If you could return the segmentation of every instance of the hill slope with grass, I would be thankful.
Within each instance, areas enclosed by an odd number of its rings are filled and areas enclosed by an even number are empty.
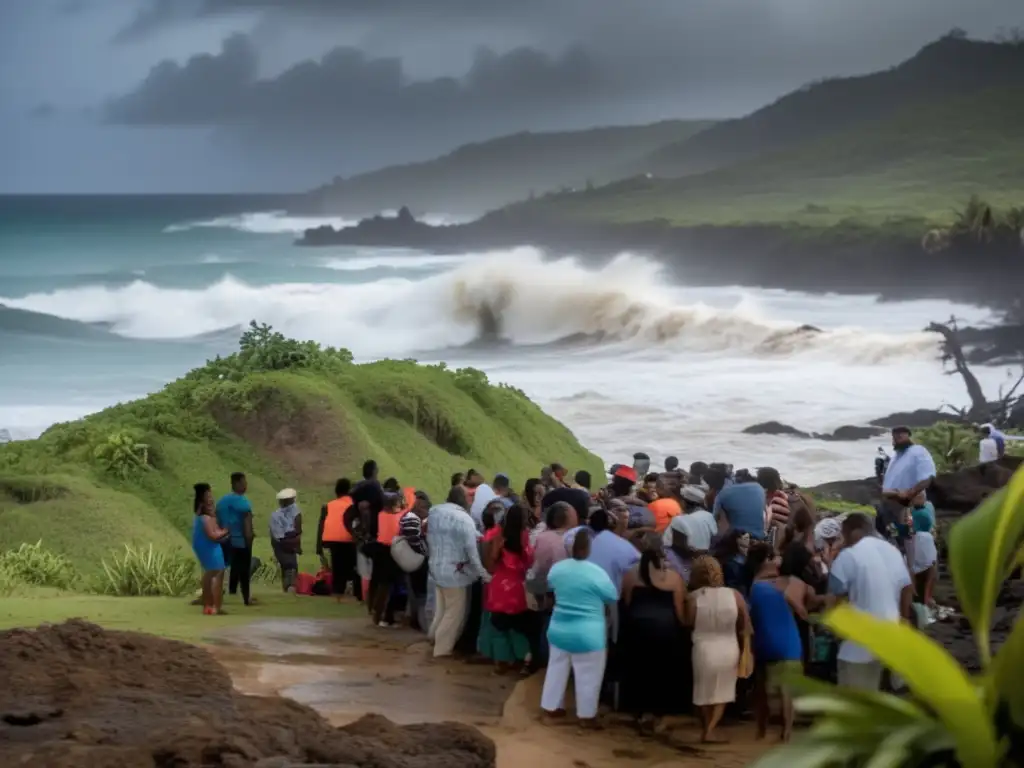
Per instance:
[[[926,46],[913,57],[890,69],[857,77],[834,78],[808,85],[743,118],[721,122],[701,133],[656,150],[646,164],[666,176],[690,174],[733,165],[753,157],[803,145],[830,135],[869,125],[916,104],[924,108],[1000,85],[1013,86],[1024,82],[1024,44],[968,40],[959,33],[953,33]]]
[[[319,505],[330,498],[337,477],[357,478],[364,459],[375,458],[383,474],[430,493],[436,503],[444,499],[452,473],[474,467],[488,476],[501,471],[509,474],[518,488],[553,460],[601,476],[601,461],[579,445],[569,430],[544,413],[518,390],[489,384],[483,372],[395,360],[355,366],[348,352],[288,340],[265,327],[253,328],[243,336],[240,353],[208,363],[146,398],[116,406],[78,421],[54,426],[37,439],[0,445],[0,553],[40,541],[47,553],[67,559],[75,574],[73,587],[86,587],[103,578],[102,561],[126,544],[153,548],[157,553],[190,559],[192,484],[211,482],[216,495],[227,493],[230,472],[246,471],[255,515],[255,555],[270,561],[267,525],[277,489],[295,487],[304,516],[304,567],[313,567]]]
[[[713,122],[677,120],[639,126],[607,127],[576,131],[541,133],[523,132],[461,147],[446,155],[426,162],[390,167],[333,182],[310,193],[302,206],[333,215],[366,215],[406,206],[419,214],[424,212],[475,215],[502,205],[563,188],[584,188],[589,184],[602,184],[632,175],[656,149],[684,139],[709,127]]]
[[[662,218],[677,226],[703,225],[793,224],[828,228],[836,225],[901,226],[919,239],[929,224],[945,224],[976,192],[997,208],[1006,209],[1024,205],[1024,85],[1020,83],[922,105],[909,106],[877,121],[860,124],[793,149],[766,154],[719,170],[672,179],[633,179],[586,192],[553,196],[519,206],[521,211],[586,220],[621,222],[646,221]]]

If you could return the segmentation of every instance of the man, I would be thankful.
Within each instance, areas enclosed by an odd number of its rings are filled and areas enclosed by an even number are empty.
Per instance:
[[[509,476],[503,473],[497,473],[491,487],[496,497],[500,498],[506,510],[512,507],[518,501],[518,497],[511,489],[511,484]]]
[[[877,522],[880,527],[880,531],[887,535],[891,526],[897,526],[897,541],[901,544],[910,536],[909,527],[902,524],[906,510],[912,499],[930,486],[936,474],[936,467],[929,451],[924,447],[913,443],[911,429],[902,425],[892,429],[892,442],[894,454],[883,479],[881,513]]]
[[[679,466],[679,459],[674,456],[670,456],[665,459],[664,464],[665,471],[672,472],[676,470]]]
[[[704,504],[706,494],[702,486],[688,485],[681,488],[680,495],[684,505],[683,514],[673,517],[663,535],[663,545],[666,549],[670,548],[680,553],[685,552],[692,558],[710,551],[712,539],[718,532],[718,526],[712,514],[705,509]]]
[[[829,581],[829,592],[836,596],[848,600],[853,607],[885,621],[913,620],[912,604],[914,589],[906,563],[898,550],[888,542],[874,535],[871,520],[863,514],[850,514],[842,524],[844,547],[833,563]],[[878,690],[882,682],[883,665],[865,649],[849,641],[844,641],[840,647],[838,657],[838,681],[840,685],[867,690]]]
[[[568,472],[565,467],[558,463],[551,463],[551,473],[553,485],[556,487],[563,487],[568,485],[566,482],[566,477]]]
[[[585,470],[578,470],[574,476],[574,487],[585,490],[590,494],[592,487],[592,479],[590,473]]]
[[[254,537],[251,504],[245,495],[247,491],[247,480],[244,473],[234,472],[230,478],[232,491],[217,501],[215,513],[219,525],[230,532],[229,538],[222,543],[225,562],[230,568],[229,593],[233,595],[237,594],[240,586],[245,606],[252,605],[250,583],[252,559],[252,544]]]
[[[714,500],[714,515],[718,521],[719,533],[723,535],[731,529],[735,529],[748,533],[752,539],[762,540],[766,538],[765,518],[766,512],[766,496],[765,489],[751,477],[749,482],[736,482],[729,485],[721,472],[708,470],[708,482],[712,489],[710,493]]]
[[[777,469],[769,467],[762,467],[757,470],[756,480],[765,491],[767,500],[767,508],[766,521],[769,532],[774,527],[784,529],[788,523],[790,518],[789,500],[784,488],[784,484]]]
[[[427,558],[427,545],[422,531],[424,522],[427,518],[432,505],[428,495],[422,491],[415,491],[413,503],[400,520],[400,534],[408,543],[413,552]],[[412,628],[426,633],[428,627],[425,619],[427,596],[428,561],[424,559],[423,565],[417,570],[406,574],[409,593],[409,605]]]
[[[1001,433],[990,424],[985,424],[980,427],[980,432],[982,437],[979,443],[979,464],[983,465],[993,463],[997,461],[1005,454],[1005,441]]]
[[[327,561],[324,553],[325,545],[331,556],[332,588],[335,595],[340,599],[344,594],[348,583],[352,582],[352,594],[357,600],[362,601],[362,581],[357,572],[357,549],[352,528],[352,516],[347,514],[354,504],[351,495],[351,482],[346,478],[341,478],[335,484],[335,499],[322,506],[318,528],[316,552],[322,563],[327,567]]]
[[[541,504],[542,510],[546,510],[557,502],[563,501],[571,505],[576,511],[580,525],[585,524],[589,516],[591,501],[590,493],[585,489],[566,486],[560,486],[549,491],[543,496]]]
[[[271,514],[269,526],[272,548],[282,572],[282,585],[285,592],[295,593],[298,570],[298,555],[302,554],[301,544],[302,528],[302,519],[301,512],[297,504],[297,492],[291,488],[285,488],[277,494],[278,508]]]
[[[435,612],[429,634],[434,642],[434,658],[450,656],[461,635],[467,618],[469,591],[475,581],[482,579],[485,583],[491,580],[480,559],[477,530],[471,517],[461,505],[465,500],[463,488],[456,486],[450,492],[448,502],[431,508],[427,519],[426,534],[429,554],[428,567],[435,584]]]

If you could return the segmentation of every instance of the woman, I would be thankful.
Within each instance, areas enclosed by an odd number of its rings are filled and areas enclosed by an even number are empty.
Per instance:
[[[542,507],[542,500],[546,490],[542,481],[538,478],[531,478],[526,481],[522,498],[524,503],[529,507],[532,516],[536,524],[542,524],[543,520]]]
[[[377,517],[376,526],[376,538],[369,546],[372,565],[370,584],[370,607],[373,624],[383,628],[395,627],[394,614],[394,606],[391,599],[393,588],[399,580],[401,573],[391,554],[391,543],[400,533],[403,514],[401,509],[402,497],[400,493],[386,492],[384,496],[384,507]]]
[[[543,687],[541,707],[548,716],[564,715],[564,700],[570,671],[574,674],[577,715],[581,725],[596,726],[599,698],[602,685],[607,653],[607,632],[604,607],[618,601],[618,593],[605,571],[595,564],[586,561],[590,553],[591,536],[587,529],[581,529],[573,539],[572,557],[553,565],[547,579],[555,597],[555,606],[547,634],[550,656]]]
[[[937,574],[937,550],[933,532],[935,525],[934,509],[923,492],[913,499],[910,511],[913,536],[909,560],[915,583],[915,600],[929,608],[934,608],[933,589]]]
[[[214,501],[210,485],[206,483],[196,483],[194,487],[194,519],[192,539],[192,546],[203,571],[202,578],[202,602],[204,615],[222,615],[226,612],[221,608],[223,593],[223,579],[225,564],[221,543],[230,536],[229,530],[219,527],[216,521]]]
[[[538,584],[538,588],[530,587],[535,594],[545,594],[550,591],[545,583],[549,572],[554,565],[568,556],[565,545],[565,535],[578,526],[578,516],[574,508],[566,502],[556,502],[546,512],[545,530],[537,535],[534,554],[534,562],[531,574],[531,581]]]
[[[790,573],[798,576],[820,594],[825,594],[827,590],[828,569],[817,550],[815,533],[817,517],[817,512],[813,499],[803,494],[795,494],[792,498],[790,506],[790,521],[785,530],[780,547],[784,568]]]
[[[732,528],[714,549],[714,554],[722,569],[725,586],[738,591],[744,596],[747,592],[749,585],[746,569],[746,560],[751,544],[751,538],[748,532]]]
[[[529,674],[534,657],[530,641],[533,615],[529,610],[526,597],[526,574],[533,561],[533,549],[529,546],[526,522],[529,512],[524,506],[516,505],[505,512],[503,503],[498,499],[488,504],[484,511],[484,524],[488,529],[483,537],[484,564],[493,579],[484,586],[483,610],[478,638],[478,649],[481,655],[494,661],[498,673],[504,673],[520,663],[523,675]],[[502,512],[504,520],[499,524],[493,523]]]
[[[702,740],[706,743],[721,743],[725,740],[715,738],[715,729],[723,716],[726,704],[734,701],[736,695],[737,669],[740,657],[739,637],[745,634],[750,624],[744,597],[736,590],[726,587],[721,566],[713,556],[701,556],[694,561],[690,585],[690,592],[686,605],[686,624],[693,627],[692,665],[693,669],[693,702],[698,708],[702,724]]]
[[[410,548],[414,553],[424,556],[423,564],[417,571],[406,574],[407,580],[412,628],[426,632],[428,627],[425,616],[429,563],[426,557],[428,553],[426,542],[423,532],[423,522],[426,518],[432,503],[424,491],[415,491],[414,500],[410,508],[406,510],[400,519],[399,535],[408,542]]]
[[[298,555],[302,554],[301,544],[302,528],[302,519],[301,512],[297,504],[297,491],[287,487],[277,494],[278,507],[270,516],[269,527],[272,549],[281,568],[283,591],[293,593],[298,572]]]
[[[673,519],[682,513],[683,509],[682,499],[679,495],[681,488],[681,475],[677,472],[665,472],[656,476],[656,499],[648,503],[648,509],[655,517],[655,531],[660,534],[664,533]]]
[[[796,616],[806,622],[809,610],[817,599],[810,587],[794,575],[781,575],[772,552],[767,546],[753,548],[748,557],[747,565],[752,578],[749,596],[755,667],[755,709],[757,721],[757,738],[765,738],[770,710],[769,696],[780,696],[783,719],[781,738],[787,742],[791,735],[794,717],[792,700],[787,689],[778,682],[778,676],[793,668],[801,670],[804,653]]]
[[[623,582],[622,611],[618,642],[615,649],[616,675],[619,685],[619,708],[635,714],[660,716],[688,712],[692,696],[692,669],[689,663],[691,644],[690,631],[684,627],[686,587],[682,577],[668,566],[660,542],[654,541],[643,553],[639,565],[627,574]],[[662,660],[657,686],[651,686],[649,676],[651,659]]]

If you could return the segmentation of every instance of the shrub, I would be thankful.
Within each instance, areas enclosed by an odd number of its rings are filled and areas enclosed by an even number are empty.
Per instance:
[[[136,442],[135,438],[128,432],[116,432],[109,435],[107,439],[95,448],[94,453],[95,458],[99,461],[104,470],[124,480],[149,468],[148,445]]]
[[[822,768],[826,766],[907,768],[924,765],[969,768],[1009,768],[1022,765],[1024,734],[1024,687],[1019,674],[1024,667],[1024,622],[1018,617],[1009,636],[995,658],[991,653],[990,636],[993,612],[1003,583],[1024,560],[1024,470],[1019,470],[1008,486],[984,501],[980,507],[951,526],[948,536],[948,561],[963,612],[971,625],[984,671],[973,678],[939,643],[901,623],[882,621],[844,605],[829,612],[822,622],[839,636],[862,645],[909,685],[910,697],[846,689],[798,677],[789,680],[802,696],[796,700],[799,710],[820,716],[806,737],[772,751],[754,764],[756,768],[799,765],[803,768]]]
[[[17,550],[9,550],[0,554],[0,572],[5,573],[11,582],[26,585],[70,589],[77,581],[75,570],[69,559],[63,555],[56,554],[44,549],[41,540],[35,544],[22,543]]]
[[[195,561],[184,553],[156,551],[151,543],[148,547],[140,548],[126,544],[122,553],[113,555],[102,561],[103,575],[99,591],[105,594],[120,596],[182,596],[193,592],[199,587],[199,579]]]
[[[9,571],[7,567],[0,567],[0,597],[8,597],[15,593],[20,585],[18,579]]]
[[[251,582],[263,584],[280,584],[281,576],[280,566],[275,562],[261,561],[258,568],[253,571],[251,575]]]

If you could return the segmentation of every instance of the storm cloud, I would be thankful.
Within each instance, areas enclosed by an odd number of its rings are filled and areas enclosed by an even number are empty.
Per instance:
[[[181,125],[210,126],[259,123],[266,128],[317,120],[321,129],[346,130],[358,124],[373,125],[383,121],[408,120],[419,126],[514,115],[519,112],[554,108],[566,98],[578,105],[588,99],[608,97],[607,81],[586,52],[573,48],[557,58],[527,47],[501,54],[479,49],[466,76],[416,80],[404,71],[399,58],[372,58],[356,48],[334,48],[317,61],[304,61],[271,78],[259,78],[259,54],[249,37],[237,33],[226,40],[220,53],[195,55],[182,65],[167,60],[155,66],[135,90],[106,104],[105,115],[110,122],[139,125]]]
[[[1020,0],[645,0],[127,0],[37,0],[25,2],[0,2],[0,188],[12,190],[276,190],[301,188],[382,165],[426,158],[465,143],[523,130],[547,130],[669,119],[741,116],[810,81],[871,71],[894,65],[956,25],[981,38],[1021,23]]]

